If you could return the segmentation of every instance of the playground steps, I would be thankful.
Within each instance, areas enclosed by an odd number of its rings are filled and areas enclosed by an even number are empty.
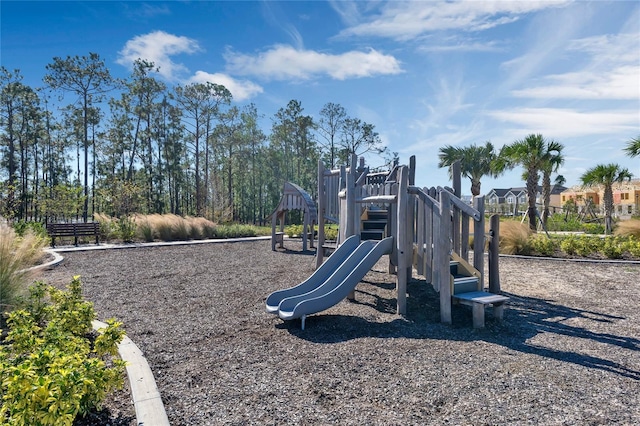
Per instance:
[[[453,278],[453,282],[452,295],[460,294],[479,290],[479,282],[476,276],[471,275],[461,267],[460,263],[452,260],[450,263],[450,272]]]
[[[503,316],[504,305],[509,299],[508,297],[483,291],[480,287],[478,277],[473,275],[470,269],[470,265],[464,265],[462,261],[450,260],[450,268],[452,287],[451,293],[453,302],[472,307],[473,324],[474,328],[484,328],[485,320],[485,306],[493,306],[493,313],[495,318],[501,320]]]
[[[386,230],[388,213],[387,210],[368,209],[363,216],[366,218],[361,221],[361,240],[382,240],[386,235]]]

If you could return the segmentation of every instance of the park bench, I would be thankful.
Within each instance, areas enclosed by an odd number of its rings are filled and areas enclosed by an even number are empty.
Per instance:
[[[76,223],[48,223],[46,226],[47,232],[51,239],[51,243],[52,247],[55,247],[55,237],[74,237],[74,242],[75,246],[78,246],[78,237],[86,236],[95,237],[96,246],[99,242],[100,226],[98,222],[89,222],[87,223],[80,222]]]

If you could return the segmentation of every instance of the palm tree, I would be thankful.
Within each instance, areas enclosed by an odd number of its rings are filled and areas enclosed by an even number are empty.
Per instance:
[[[585,186],[604,185],[604,195],[603,199],[605,215],[605,233],[610,234],[612,230],[612,214],[614,205],[613,198],[613,192],[612,187],[613,183],[619,183],[625,180],[630,180],[632,176],[628,169],[622,167],[617,164],[598,165],[586,171],[581,177],[582,184]]]
[[[481,189],[481,178],[484,176],[496,177],[500,174],[494,166],[497,155],[491,142],[487,141],[484,146],[478,146],[474,144],[468,147],[458,148],[450,145],[440,148],[439,159],[439,167],[451,167],[455,161],[460,161],[461,172],[463,176],[469,178],[471,182],[471,192],[474,197],[480,195]]]
[[[547,156],[545,164],[540,168],[543,174],[542,179],[542,188],[543,210],[541,219],[546,230],[548,216],[549,218],[549,209],[551,194],[551,174],[556,173],[561,165],[564,164],[564,157],[562,154],[563,145],[554,141],[547,142]],[[552,144],[557,144],[552,151]],[[558,176],[558,178],[562,177],[564,179],[562,176]]]
[[[561,152],[563,147],[560,143],[553,141],[546,141],[541,134],[530,134],[525,139],[515,141],[513,144],[504,146],[501,150],[498,161],[500,169],[511,168],[521,164],[524,167],[523,178],[526,179],[526,184],[528,199],[528,207],[529,225],[531,230],[536,231],[536,197],[538,190],[539,173],[545,169],[554,157],[561,156]]]
[[[640,136],[637,137],[627,142],[627,145],[625,149],[625,152],[632,157],[635,157],[640,155]]]

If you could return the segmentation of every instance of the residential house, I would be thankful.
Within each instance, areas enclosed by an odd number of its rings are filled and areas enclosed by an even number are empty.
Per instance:
[[[640,212],[640,178],[620,183],[615,183],[612,185],[614,206],[614,216],[622,218],[627,218]],[[591,208],[595,214],[603,212],[604,194],[604,186],[601,185],[588,187],[577,185],[566,190],[561,193],[561,199],[563,204],[572,199],[580,212],[587,211]]]
[[[497,213],[508,215],[520,215],[525,213],[528,207],[528,196],[526,187],[512,187],[514,188],[493,189],[489,191],[485,197],[485,208],[488,212]],[[562,208],[561,197],[560,195],[566,188],[560,185],[553,185],[551,189],[550,206],[551,211],[554,212]],[[536,197],[536,204],[540,206],[538,210],[541,210],[542,202],[542,187],[538,186]]]

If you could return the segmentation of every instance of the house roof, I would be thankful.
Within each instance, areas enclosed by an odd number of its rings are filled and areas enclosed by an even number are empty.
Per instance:
[[[504,197],[510,190],[509,188],[503,189],[499,189],[495,188],[497,189],[491,189],[487,195],[491,194],[492,193],[499,197]]]

